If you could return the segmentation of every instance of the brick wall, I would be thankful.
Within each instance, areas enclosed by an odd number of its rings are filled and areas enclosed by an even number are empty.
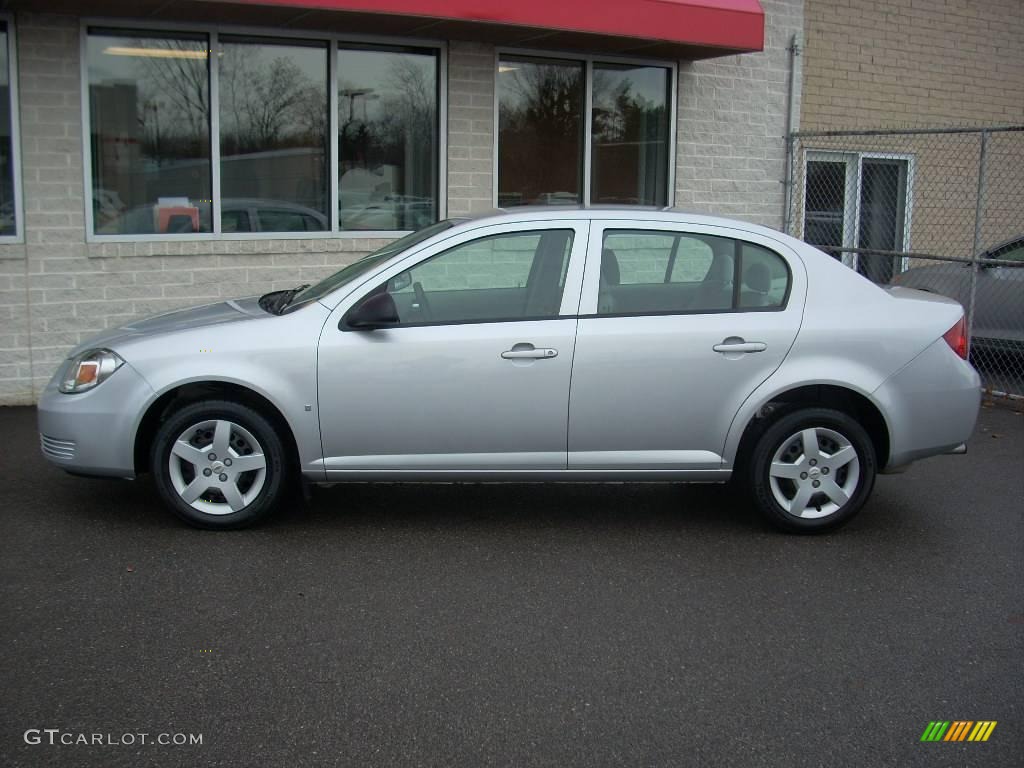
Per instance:
[[[766,16],[764,52],[680,64],[677,131],[676,206],[684,209],[734,217],[777,228],[781,226],[784,195],[785,132],[788,55],[786,50],[793,35],[803,32],[803,0],[761,0]],[[794,89],[794,115],[800,115],[800,63],[797,59]]]
[[[807,0],[805,12],[805,49],[803,102],[801,125],[805,130],[834,130],[915,125],[1024,123],[1024,54],[1020,53],[1024,30],[1024,2],[1014,0]]]

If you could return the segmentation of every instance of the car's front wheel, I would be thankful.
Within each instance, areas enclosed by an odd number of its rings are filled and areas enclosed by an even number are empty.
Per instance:
[[[784,415],[762,433],[751,455],[748,480],[756,505],[771,523],[788,532],[813,533],[831,530],[847,522],[857,513],[871,493],[876,475],[876,457],[871,439],[861,425],[844,412],[826,408],[805,408]]]
[[[207,401],[186,406],[175,412],[161,424],[152,447],[151,466],[159,493],[165,502],[182,520],[196,527],[215,529],[233,529],[251,525],[272,511],[285,492],[287,466],[284,447],[274,428],[264,416],[249,407],[228,401]]]

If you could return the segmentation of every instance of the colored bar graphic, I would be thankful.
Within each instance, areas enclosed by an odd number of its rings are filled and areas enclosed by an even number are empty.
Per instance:
[[[921,736],[920,742],[936,742],[940,741],[953,742],[972,741],[977,742],[988,741],[998,721],[930,721]]]
[[[970,721],[954,721],[954,722],[944,740],[947,741],[961,741],[966,737],[969,727],[974,724]]]
[[[987,741],[998,721],[978,721],[973,730],[968,738],[969,741]]]

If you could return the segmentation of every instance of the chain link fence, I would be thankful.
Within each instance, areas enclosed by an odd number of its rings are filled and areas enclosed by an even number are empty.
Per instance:
[[[784,230],[827,252],[875,282],[884,285],[900,285],[946,295],[959,301],[966,310],[970,358],[991,394],[1024,397],[1024,126],[1001,127],[794,133],[789,136],[789,179]]]

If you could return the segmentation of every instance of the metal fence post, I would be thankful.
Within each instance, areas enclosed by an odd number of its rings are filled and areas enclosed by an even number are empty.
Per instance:
[[[782,227],[781,231],[786,234],[791,234],[790,229],[792,218],[792,212],[794,188],[795,162],[794,152],[796,144],[793,134],[787,131],[785,139],[785,163],[783,185],[784,185]]]
[[[979,155],[979,165],[973,243],[973,251],[971,255],[971,266],[970,289],[967,311],[967,319],[966,328],[968,355],[970,354],[973,338],[973,327],[978,271],[978,258],[981,248],[981,233],[983,202],[985,193],[987,172],[986,165],[988,139],[989,135],[988,130],[982,130]]]

